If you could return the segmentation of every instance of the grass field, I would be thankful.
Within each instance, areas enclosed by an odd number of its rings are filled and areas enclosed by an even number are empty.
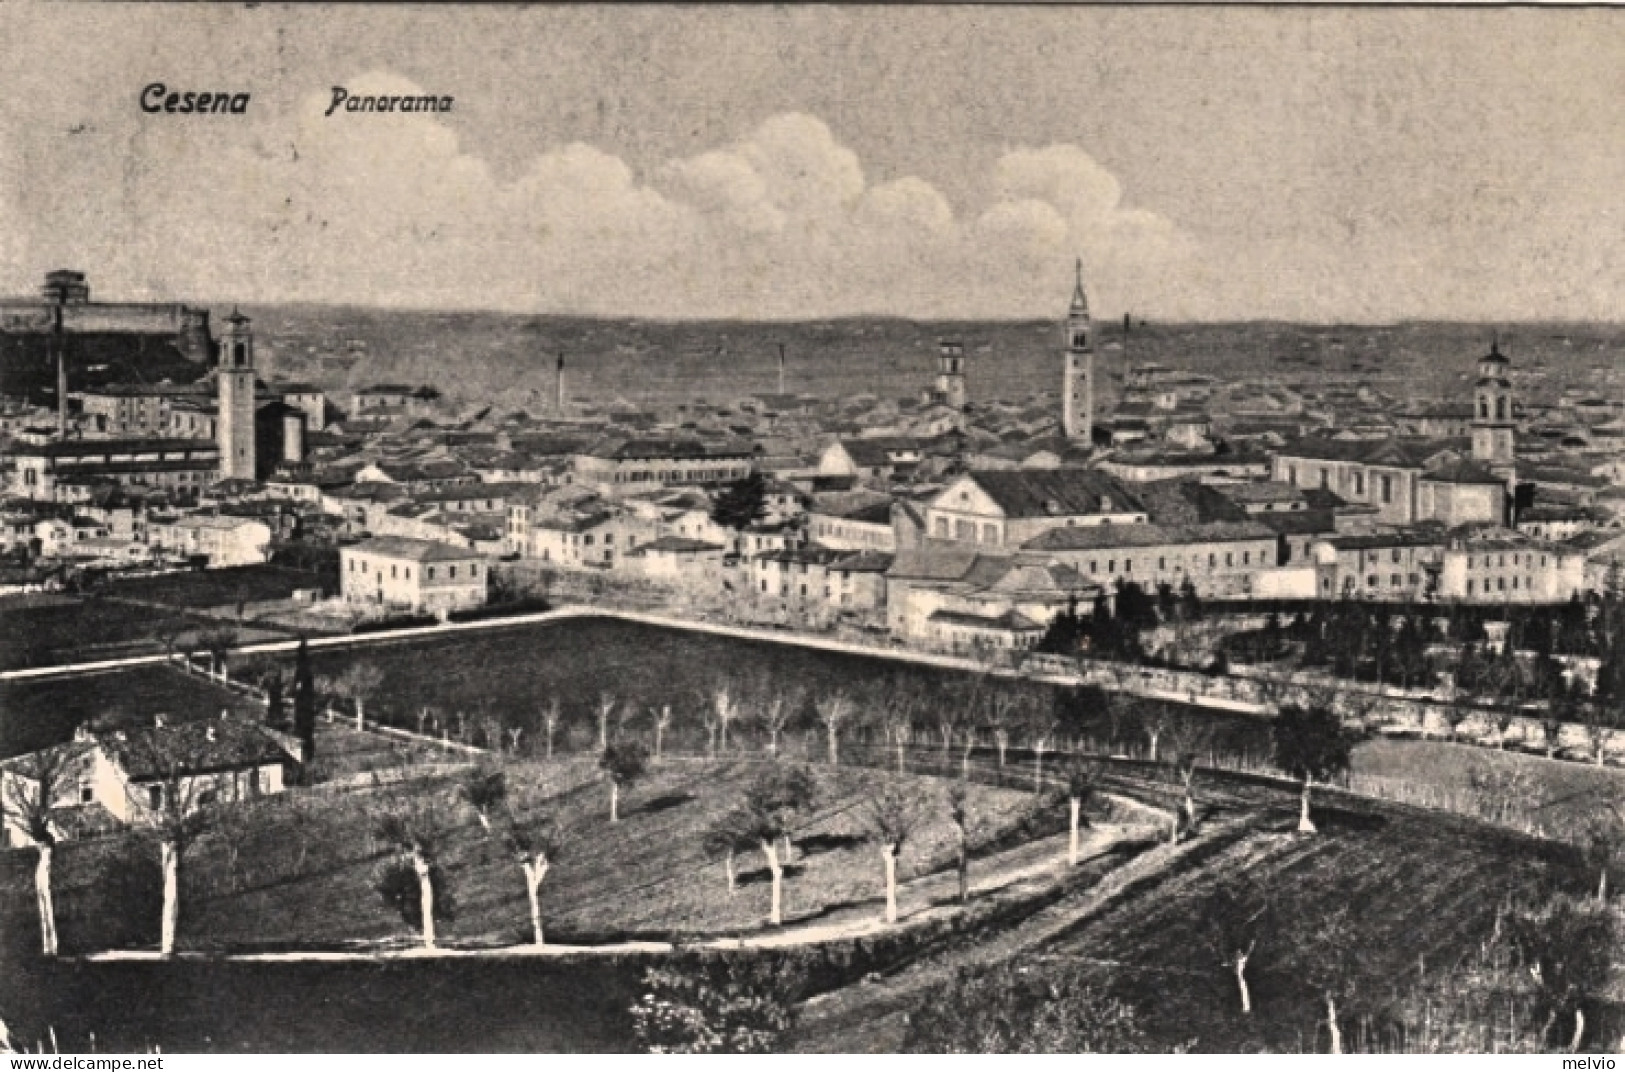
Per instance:
[[[233,607],[240,602],[249,603],[289,599],[295,590],[317,588],[331,593],[337,589],[337,573],[306,571],[271,565],[258,565],[189,572],[109,582],[104,591],[109,596],[158,603],[180,608],[202,608]]]
[[[16,601],[0,598],[0,671],[160,653],[163,645],[154,637],[167,622],[191,628],[208,628],[208,624],[182,614],[123,604],[99,598],[57,600],[45,605]]]
[[[104,672],[44,679],[0,682],[0,759],[68,740],[77,724],[100,716],[123,715],[149,721],[154,714],[165,714],[176,719],[216,716],[224,707],[261,720],[264,709],[219,686],[175,668],[159,664]]]
[[[1319,836],[1293,834],[1290,800],[1282,798],[1274,830],[1259,833],[1111,909],[1040,951],[1043,956],[1074,959],[1098,966],[1102,980],[1139,1010],[1150,1033],[1168,1045],[1192,1040],[1201,1052],[1243,1052],[1265,1048],[1289,1052],[1324,1050],[1325,1040],[1316,1030],[1323,1008],[1292,962],[1289,950],[1294,935],[1313,930],[1340,907],[1350,909],[1353,934],[1344,962],[1358,982],[1358,995],[1345,1003],[1345,1031],[1362,1019],[1378,1019],[1397,988],[1412,980],[1421,965],[1443,966],[1468,952],[1490,929],[1496,909],[1506,898],[1557,887],[1581,891],[1587,884],[1569,852],[1462,820],[1395,807],[1338,802],[1318,809]],[[1243,876],[1271,893],[1281,925],[1263,940],[1249,970],[1255,1009],[1251,1017],[1240,1014],[1234,979],[1204,944],[1211,925],[1206,917],[1216,885]]]
[[[555,697],[561,702],[570,735],[560,742],[570,748],[590,748],[596,736],[593,710],[602,694],[618,700],[630,727],[646,733],[652,706],[672,704],[680,728],[679,736],[691,745],[703,741],[697,714],[713,684],[726,677],[738,687],[764,679],[788,693],[799,690],[808,700],[840,690],[859,697],[869,687],[891,680],[920,693],[962,697],[973,683],[969,673],[913,665],[882,659],[656,627],[607,619],[587,619],[380,643],[353,651],[319,650],[312,653],[317,674],[335,675],[356,660],[372,663],[382,672],[382,684],[367,704],[368,716],[410,727],[423,706],[435,708],[444,719],[465,711],[472,719],[493,713],[506,724],[526,727],[526,742],[536,744],[541,713]],[[1215,727],[1218,750],[1256,753],[1267,748],[1268,724],[1260,720],[1168,705],[1175,719],[1196,718]],[[805,710],[787,745],[821,753],[821,740],[809,741],[813,715]],[[762,734],[747,727],[735,730],[755,747],[762,743]]]

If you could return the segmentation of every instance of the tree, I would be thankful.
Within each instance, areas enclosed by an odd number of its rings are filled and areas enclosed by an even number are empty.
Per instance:
[[[1317,705],[1308,708],[1289,703],[1278,711],[1273,728],[1275,763],[1283,771],[1302,782],[1298,831],[1302,833],[1314,833],[1316,829],[1310,816],[1310,795],[1312,782],[1325,780],[1348,769],[1351,757],[1353,741],[1329,706]]]
[[[562,856],[568,841],[568,833],[556,818],[526,819],[510,814],[502,830],[502,842],[511,857],[518,863],[525,880],[532,926],[533,944],[539,947],[545,945],[545,940],[540,893],[542,884],[552,865]]]
[[[224,678],[230,653],[237,641],[235,630],[228,628],[206,630],[198,635],[197,641],[210,658],[210,672],[218,677]]]
[[[877,721],[884,737],[894,748],[897,774],[906,774],[906,749],[911,736],[916,710],[915,696],[895,681],[890,687],[878,693],[874,702]]]
[[[1149,1045],[1131,1007],[1103,993],[1090,978],[1086,966],[1054,961],[1030,969],[1008,960],[988,969],[961,971],[948,984],[936,988],[908,1017],[902,1052],[916,1053],[1122,1054],[1148,1052]]]
[[[766,501],[767,485],[765,477],[760,473],[755,472],[726,486],[714,501],[711,516],[712,520],[719,525],[736,530],[741,530],[760,520],[766,513]]]
[[[654,759],[659,760],[663,755],[663,744],[665,733],[672,723],[673,715],[671,704],[662,704],[658,709],[652,709],[655,734]]]
[[[1608,904],[1610,875],[1625,872],[1625,802],[1618,798],[1597,802],[1586,819],[1583,831],[1582,850],[1586,861],[1598,874],[1597,901],[1600,906]]]
[[[296,653],[294,676],[293,701],[294,730],[301,743],[301,759],[307,770],[315,754],[315,729],[317,712],[316,689],[306,640],[301,638]]]
[[[260,678],[259,685],[266,693],[266,724],[273,727],[279,727],[283,725],[286,682],[282,674],[277,668],[269,668]]]
[[[727,678],[717,680],[710,691],[710,698],[718,732],[718,745],[721,752],[726,753],[728,749],[728,737],[729,727],[740,717],[741,709],[736,689]]]
[[[617,705],[617,700],[613,695],[607,692],[602,692],[599,697],[597,707],[598,745],[600,753],[609,748],[610,744],[609,725],[611,717]]]
[[[1182,810],[1185,816],[1187,829],[1194,829],[1197,819],[1194,791],[1194,783],[1202,753],[1210,749],[1213,737],[1213,724],[1186,719],[1175,723],[1171,731],[1171,749],[1174,774],[1183,788]],[[1175,831],[1177,835],[1178,823],[1176,818]]]
[[[1069,804],[1068,865],[1075,866],[1078,862],[1080,847],[1080,828],[1091,825],[1082,810],[1092,799],[1098,790],[1104,771],[1100,764],[1078,757],[1073,757],[1064,764],[1059,773],[1061,789]]]
[[[543,717],[545,736],[545,756],[549,759],[553,758],[556,732],[561,721],[562,712],[559,699],[555,696],[551,698],[548,705],[543,712]]]
[[[1250,962],[1270,935],[1273,924],[1271,902],[1263,890],[1244,879],[1238,879],[1217,887],[1202,903],[1208,949],[1218,956],[1220,963],[1235,977],[1242,1014],[1249,1014],[1252,1010],[1251,993],[1246,974]]]
[[[1290,958],[1291,962],[1308,986],[1318,994],[1325,1007],[1331,1054],[1343,1054],[1339,1004],[1357,985],[1357,965],[1360,947],[1349,907],[1345,905],[1303,925],[1297,931]]]
[[[466,773],[458,784],[458,791],[465,801],[474,809],[477,819],[487,834],[493,833],[496,824],[502,820],[508,801],[508,790],[505,773],[482,765]]]
[[[604,749],[599,760],[599,768],[605,772],[611,785],[610,823],[619,822],[618,806],[620,793],[624,787],[629,791],[631,786],[645,774],[647,769],[647,754],[642,745],[635,742],[614,742]]]
[[[841,726],[847,721],[853,709],[850,699],[844,692],[836,692],[819,698],[814,705],[819,722],[826,729],[827,743],[827,760],[832,767],[839,764],[839,734]]]
[[[898,787],[889,785],[884,787],[867,801],[864,811],[866,837],[879,849],[883,864],[886,896],[885,923],[895,924],[898,918],[897,901],[897,863],[900,852],[919,820],[913,801]]]
[[[756,847],[751,820],[741,809],[735,809],[722,815],[708,827],[702,840],[703,851],[711,859],[723,859],[728,891],[731,897],[737,890],[737,871],[735,863],[737,854]]]
[[[960,904],[969,903],[969,851],[972,834],[972,818],[968,787],[965,780],[954,782],[949,788],[947,800],[949,817],[956,830],[956,866],[958,898]]]
[[[453,919],[454,907],[447,881],[437,859],[453,818],[442,794],[424,785],[382,784],[375,777],[375,795],[372,802],[374,836],[405,858],[385,867],[379,877],[378,891],[386,902],[399,910],[405,923],[420,927],[424,949],[437,949],[437,922]],[[416,899],[410,897],[411,886],[416,885]]]
[[[1508,920],[1509,933],[1527,971],[1537,986],[1538,1010],[1545,1018],[1540,1037],[1549,1038],[1558,1021],[1572,1015],[1574,1026],[1570,1044],[1571,1053],[1580,1051],[1586,1027],[1584,1004],[1598,997],[1609,980],[1619,943],[1617,919],[1607,906],[1558,894],[1543,903],[1516,907]]]
[[[44,749],[12,760],[0,776],[6,792],[0,802],[0,812],[8,817],[12,826],[22,832],[36,848],[35,889],[43,956],[57,956],[58,944],[52,874],[56,836],[52,821],[52,814],[59,797],[69,788],[80,751],[71,744]]]
[[[817,780],[807,767],[791,765],[774,767],[760,774],[747,789],[746,797],[748,806],[773,813],[782,831],[786,862],[791,862],[794,850],[792,838],[795,823],[814,808],[818,794]]]
[[[332,683],[337,694],[350,700],[354,706],[356,718],[356,730],[365,731],[365,702],[383,682],[382,672],[373,664],[366,662],[353,662]]]
[[[215,791],[212,779],[194,772],[209,769],[204,756],[209,747],[208,732],[168,732],[156,727],[149,731],[132,733],[126,742],[134,759],[128,763],[152,773],[144,783],[149,798],[143,803],[147,821],[143,827],[145,834],[159,845],[162,874],[163,902],[160,933],[160,955],[167,957],[174,954],[180,917],[180,879],[183,857],[207,827],[210,818],[203,806]],[[175,728],[190,731],[192,727]]]

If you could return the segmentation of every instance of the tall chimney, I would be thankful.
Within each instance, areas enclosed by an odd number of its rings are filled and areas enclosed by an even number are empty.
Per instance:
[[[786,388],[785,377],[786,373],[785,362],[785,350],[784,346],[781,342],[778,346],[778,376],[777,380],[778,394],[782,396],[786,393]]]
[[[565,362],[564,355],[561,351],[557,357],[555,392],[555,408],[560,417],[565,413]]]

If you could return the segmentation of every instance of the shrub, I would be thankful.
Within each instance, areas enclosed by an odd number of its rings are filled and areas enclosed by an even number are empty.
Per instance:
[[[1146,1053],[1148,1043],[1131,1007],[1103,993],[1087,978],[1081,966],[1053,963],[1027,968],[1005,963],[983,971],[960,973],[950,984],[935,991],[909,1017],[902,1052],[924,1053]]]
[[[650,1053],[769,1053],[794,1023],[796,997],[801,988],[796,958],[699,957],[679,958],[665,966],[648,968],[643,976],[642,994],[631,1010],[636,1036]]]

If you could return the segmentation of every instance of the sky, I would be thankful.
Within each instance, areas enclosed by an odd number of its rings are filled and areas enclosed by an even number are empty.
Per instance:
[[[868,313],[933,318],[1051,318],[1064,310],[1079,257],[1095,315],[1180,320],[1625,320],[1625,9],[1011,6],[429,6],[4,5],[0,19],[0,294],[31,294],[49,268],[84,269],[98,299],[261,303],[291,301],[666,318],[818,318]],[[250,92],[243,115],[144,114],[138,97],[154,81],[174,90]],[[450,113],[324,115],[338,86],[353,94],[453,96]]]

